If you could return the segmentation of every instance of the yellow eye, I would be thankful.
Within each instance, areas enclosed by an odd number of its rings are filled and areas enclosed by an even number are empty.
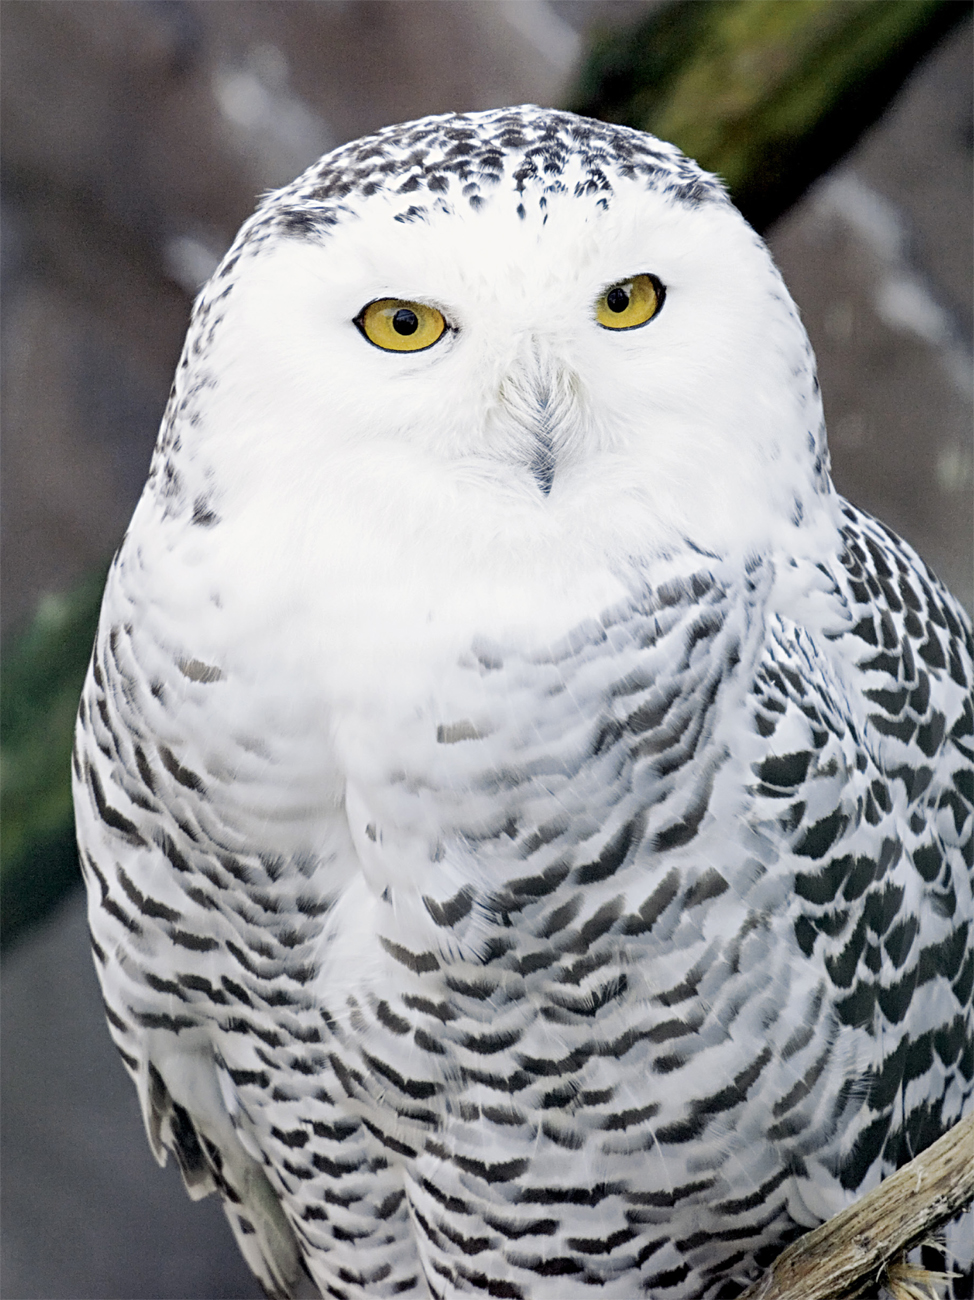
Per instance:
[[[395,299],[381,299],[368,304],[354,322],[368,340],[381,349],[402,352],[413,352],[427,349],[440,338],[446,329],[444,317],[438,310],[425,304]]]
[[[654,275],[641,274],[610,287],[597,301],[595,307],[596,319],[601,326],[614,330],[632,329],[643,325],[653,318],[661,308],[665,294],[664,286]]]

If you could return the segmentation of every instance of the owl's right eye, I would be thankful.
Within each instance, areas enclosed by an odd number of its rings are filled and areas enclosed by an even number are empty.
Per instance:
[[[446,329],[445,319],[437,309],[426,304],[396,299],[381,299],[369,303],[353,321],[368,341],[385,351],[414,352],[424,350],[438,341]]]

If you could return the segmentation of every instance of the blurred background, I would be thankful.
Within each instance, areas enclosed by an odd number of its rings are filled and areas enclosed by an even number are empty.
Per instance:
[[[194,296],[263,190],[285,183],[327,149],[387,124],[431,113],[530,102],[579,109],[658,130],[727,176],[745,213],[762,228],[803,316],[818,357],[837,487],[905,536],[970,609],[974,598],[972,554],[972,8],[963,0],[690,0],[86,0],[5,0],[0,7],[2,58],[3,452],[4,846],[2,1294],[9,1298],[257,1297],[215,1201],[191,1205],[173,1168],[158,1171],[148,1151],[134,1094],[105,1031],[66,824],[64,749],[90,638],[96,587],[138,497]],[[791,126],[768,128],[785,104]]]

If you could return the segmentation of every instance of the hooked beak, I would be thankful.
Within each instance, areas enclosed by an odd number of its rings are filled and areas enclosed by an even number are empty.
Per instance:
[[[550,394],[546,393],[540,397],[538,423],[534,435],[534,454],[527,467],[543,495],[548,496],[553,485],[556,465],[552,434],[550,426]]]
[[[500,389],[500,404],[505,423],[513,436],[510,449],[513,460],[526,471],[542,496],[547,497],[551,492],[559,465],[578,422],[577,381],[572,373],[532,339],[529,346],[523,350],[505,376]]]

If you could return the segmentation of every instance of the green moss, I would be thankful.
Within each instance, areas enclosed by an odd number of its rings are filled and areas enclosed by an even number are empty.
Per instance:
[[[26,925],[42,916],[72,882],[80,879],[76,859],[70,784],[70,761],[75,717],[96,627],[105,572],[99,572],[69,595],[44,597],[29,631],[4,653],[0,675],[0,808],[3,817],[0,844],[0,934],[5,945]]]
[[[721,174],[745,215],[760,229],[785,210],[817,176],[833,164],[881,113],[917,62],[952,25],[969,17],[970,5],[944,0],[707,0],[683,0],[654,14],[636,28],[597,45],[581,79],[576,111],[645,129],[676,144],[708,170]]]

